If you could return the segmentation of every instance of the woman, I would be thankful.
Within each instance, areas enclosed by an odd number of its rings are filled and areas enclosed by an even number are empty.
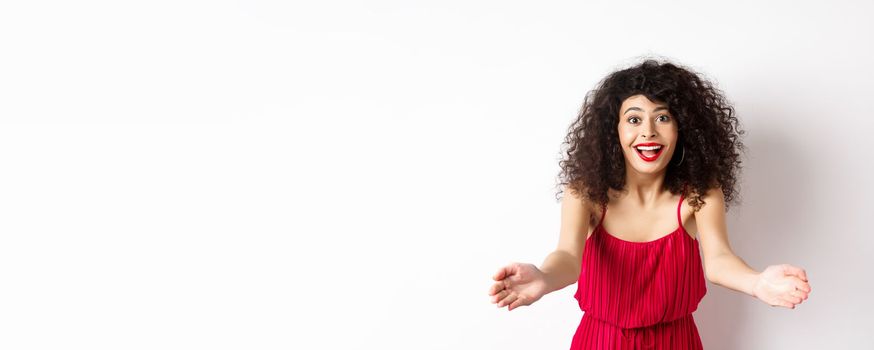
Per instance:
[[[734,109],[716,87],[687,68],[671,63],[648,59],[638,65],[609,74],[586,97],[578,118],[571,126],[564,144],[569,146],[561,164],[561,184],[568,190],[561,200],[561,226],[558,248],[547,256],[540,268],[531,264],[512,263],[499,269],[489,290],[492,302],[509,310],[534,303],[544,295],[577,282],[576,298],[584,314],[571,343],[571,349],[702,349],[702,345],[692,314],[705,294],[705,276],[712,283],[756,297],[768,305],[793,308],[808,298],[811,289],[804,269],[787,264],[772,265],[757,273],[731,250],[724,217],[729,204],[735,199],[740,152],[744,147],[737,137],[745,132],[738,129]]]

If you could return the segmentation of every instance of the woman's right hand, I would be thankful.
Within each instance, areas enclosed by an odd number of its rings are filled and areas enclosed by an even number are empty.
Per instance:
[[[547,286],[545,278],[545,274],[534,265],[525,263],[511,263],[499,269],[492,277],[496,281],[489,290],[492,303],[498,303],[498,307],[508,306],[508,311],[521,306],[526,306],[535,302],[547,293]]]

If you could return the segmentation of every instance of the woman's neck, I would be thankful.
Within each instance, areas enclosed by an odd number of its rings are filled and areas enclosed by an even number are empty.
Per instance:
[[[657,174],[648,174],[640,173],[633,170],[626,172],[626,178],[624,195],[625,199],[630,201],[645,208],[654,206],[664,194],[664,185],[665,173],[661,172]]]

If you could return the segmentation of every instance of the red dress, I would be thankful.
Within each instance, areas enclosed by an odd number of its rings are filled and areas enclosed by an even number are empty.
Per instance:
[[[678,228],[670,234],[649,242],[635,242],[623,240],[608,233],[602,225],[606,211],[605,205],[599,224],[585,243],[575,298],[584,314],[572,340],[571,350],[644,349],[670,349],[674,350],[703,349],[699,334],[692,315],[706,292],[705,280],[697,240],[689,236],[682,225],[680,210],[683,200],[682,194],[677,209]]]

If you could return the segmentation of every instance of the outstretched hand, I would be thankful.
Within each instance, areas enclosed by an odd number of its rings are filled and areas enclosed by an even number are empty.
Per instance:
[[[524,263],[511,263],[498,270],[492,277],[497,282],[493,284],[489,290],[489,295],[492,296],[492,303],[498,303],[498,308],[508,305],[508,311],[521,306],[526,306],[531,304],[540,299],[546,292],[546,284],[543,272],[538,269],[535,265]]]
[[[794,309],[796,305],[807,299],[810,292],[811,288],[804,270],[798,267],[787,264],[769,266],[759,274],[753,289],[753,295],[764,302],[772,306],[782,306],[787,308]]]

